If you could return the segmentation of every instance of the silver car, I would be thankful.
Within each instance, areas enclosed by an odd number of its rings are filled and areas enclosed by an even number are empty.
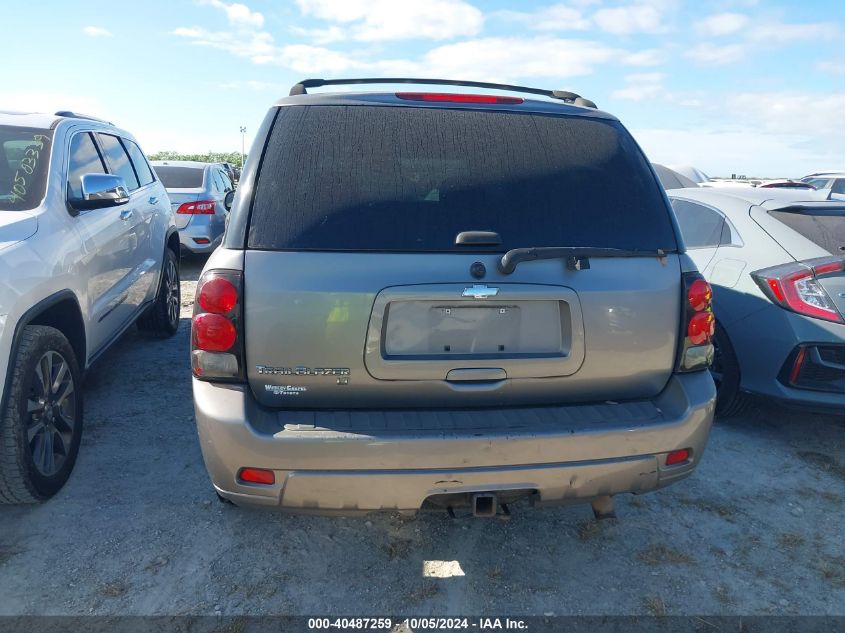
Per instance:
[[[178,331],[180,306],[179,241],[168,197],[133,136],[105,121],[67,111],[50,114],[0,112],[0,504],[41,502],[56,494],[70,477],[80,448],[83,426],[83,374],[133,323],[149,336],[170,337]]]
[[[237,504],[324,513],[466,508],[477,516],[492,516],[520,497],[538,505],[589,502],[598,518],[612,514],[612,495],[656,490],[690,475],[702,458],[713,415],[715,388],[707,367],[712,354],[711,290],[685,253],[666,196],[643,153],[619,121],[573,93],[474,83],[461,85],[512,90],[509,96],[420,92],[306,94],[306,88],[327,83],[309,79],[269,109],[246,167],[223,242],[209,259],[198,283],[192,329],[193,394],[202,454],[218,495]],[[548,96],[547,100],[523,99],[524,93]]]
[[[845,203],[819,199],[813,191],[754,188],[715,189],[697,188],[668,191],[690,256],[713,287],[717,325],[714,340],[716,351],[713,370],[718,388],[717,412],[727,415],[740,412],[747,404],[746,391],[791,405],[840,413],[845,412],[845,260]]]
[[[194,254],[209,253],[219,246],[226,224],[226,217],[231,206],[234,195],[234,187],[222,164],[187,161],[153,161],[152,165],[158,177],[166,187],[176,219],[182,249]]]

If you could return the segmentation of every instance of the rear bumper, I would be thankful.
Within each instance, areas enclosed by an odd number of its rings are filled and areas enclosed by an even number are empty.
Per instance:
[[[193,217],[190,223],[185,227],[178,230],[181,247],[195,254],[212,252],[220,245],[225,228],[225,217],[205,216],[198,215]],[[209,241],[204,244],[197,243],[196,239]]]
[[[214,486],[221,495],[240,505],[255,505],[300,512],[352,514],[377,510],[418,510],[429,496],[478,492],[532,491],[540,505],[585,501],[604,495],[655,490],[690,475],[701,458],[712,422],[715,390],[708,372],[672,376],[664,392],[653,401],[626,404],[580,405],[549,408],[458,411],[372,412],[272,412],[259,408],[244,385],[222,385],[193,380],[193,390],[198,429],[204,459]],[[245,484],[237,480],[237,471],[246,466],[275,470],[275,485]],[[682,448],[691,448],[691,460],[674,466],[665,466],[665,453]],[[376,430],[373,419],[386,420],[384,427]],[[364,420],[368,430],[355,423]]]
[[[793,387],[784,378],[784,367],[794,356],[796,348],[800,345],[827,347],[837,347],[845,345],[845,325],[816,319],[793,313],[772,305],[751,315],[744,319],[725,326],[740,365],[741,390],[780,402],[790,407],[822,412],[845,413],[845,387],[837,391],[837,384],[832,384],[824,389]]]

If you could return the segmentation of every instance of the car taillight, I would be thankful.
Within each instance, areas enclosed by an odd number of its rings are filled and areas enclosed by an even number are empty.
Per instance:
[[[712,338],[715,332],[715,319],[711,311],[696,312],[689,320],[688,325],[687,336],[694,345],[700,345],[708,343]]]
[[[394,94],[397,98],[405,100],[436,102],[470,103],[479,104],[521,104],[525,101],[521,97],[517,97],[477,94],[424,93],[420,92],[400,92]]]
[[[207,214],[211,215],[215,214],[216,205],[216,201],[212,200],[205,200],[203,201],[187,202],[180,205],[175,213],[180,214],[188,214],[192,215],[197,214]]]
[[[212,270],[203,274],[197,285],[196,296],[192,321],[191,352],[192,369],[195,377],[204,380],[242,381],[244,377],[241,295],[242,275],[240,271],[226,270]]]
[[[705,368],[711,364],[713,356],[712,338],[715,332],[715,319],[712,309],[712,288],[698,272],[683,274],[684,299],[683,306],[683,326],[677,366],[677,371],[692,371]]]
[[[222,315],[202,313],[194,317],[192,325],[195,345],[198,350],[217,352],[226,352],[230,350],[237,340],[237,334],[233,322]]]
[[[811,317],[841,323],[844,319],[818,278],[845,271],[845,261],[833,258],[820,258],[801,262],[791,263],[752,272],[752,277],[767,297],[774,303],[788,310]]]

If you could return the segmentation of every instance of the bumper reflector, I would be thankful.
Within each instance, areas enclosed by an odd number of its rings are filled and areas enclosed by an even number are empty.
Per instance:
[[[668,453],[668,454],[664,463],[668,466],[679,464],[684,462],[688,460],[690,456],[690,449],[681,449]]]
[[[209,244],[210,240],[207,238],[192,238],[195,243],[202,245]]]
[[[243,482],[267,485],[271,485],[275,483],[275,476],[273,471],[264,469],[254,468],[242,468],[238,475],[238,479]]]

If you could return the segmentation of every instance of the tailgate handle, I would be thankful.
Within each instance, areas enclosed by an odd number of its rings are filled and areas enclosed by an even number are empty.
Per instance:
[[[460,369],[454,369],[448,372],[446,380],[450,382],[471,382],[500,381],[507,378],[507,374],[504,369],[496,368],[462,368]]]

